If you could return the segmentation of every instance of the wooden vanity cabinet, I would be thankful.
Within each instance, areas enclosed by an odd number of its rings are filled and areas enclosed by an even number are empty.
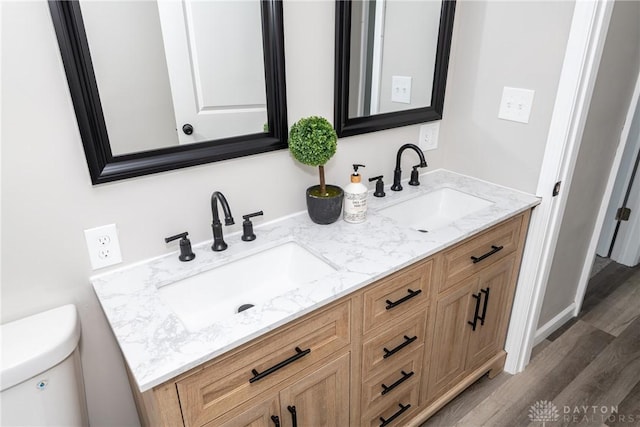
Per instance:
[[[198,367],[142,394],[133,387],[142,424],[148,426],[283,426],[417,426],[485,373],[496,374],[502,370],[506,354],[503,350],[529,216],[527,211],[426,259],[414,264]]]
[[[503,350],[529,218],[528,211],[442,252],[443,260],[439,291],[435,297],[435,312],[433,348],[429,358],[431,365],[423,403],[443,406],[449,400],[480,376],[490,370],[490,377],[496,376],[502,369],[506,354]]]
[[[360,384],[360,421],[351,423],[364,426],[401,425],[414,416],[419,407],[420,387],[425,370],[423,359],[426,346],[430,348],[430,305],[434,276],[437,272],[436,261],[430,258],[405,269],[366,288],[362,294],[363,301],[361,346],[362,352],[360,361],[354,360],[353,370],[358,371],[359,375],[354,381]]]
[[[325,364],[315,371],[305,376],[286,387],[257,402],[249,401],[237,409],[205,425],[227,427],[263,427],[320,426],[324,427],[345,426],[349,425],[349,355],[348,353]]]

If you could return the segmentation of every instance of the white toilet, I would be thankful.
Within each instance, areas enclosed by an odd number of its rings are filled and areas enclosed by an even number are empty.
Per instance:
[[[81,364],[78,346],[81,330],[78,315],[74,305],[66,305],[42,313],[1,325],[1,336],[2,353],[0,379],[1,426],[88,426],[88,420]]]

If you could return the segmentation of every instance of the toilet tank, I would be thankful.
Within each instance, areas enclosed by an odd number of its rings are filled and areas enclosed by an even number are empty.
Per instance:
[[[0,335],[2,343],[2,359],[0,377],[0,426],[88,426],[88,421],[81,364],[78,347],[81,329],[75,305],[66,305],[41,313],[1,325]]]

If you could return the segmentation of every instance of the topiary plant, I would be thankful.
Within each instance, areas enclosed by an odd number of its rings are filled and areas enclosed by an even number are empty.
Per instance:
[[[331,124],[324,117],[312,116],[311,117],[303,118],[292,125],[289,136],[289,148],[294,158],[305,165],[316,166],[319,168],[320,187],[320,196],[328,196],[325,180],[324,170],[324,166],[331,157],[335,154],[337,146],[337,135]]]

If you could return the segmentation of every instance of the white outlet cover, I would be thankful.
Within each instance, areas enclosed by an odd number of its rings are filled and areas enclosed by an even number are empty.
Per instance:
[[[418,144],[419,148],[423,151],[437,149],[438,145],[439,127],[440,121],[430,123],[420,126],[419,140]]]
[[[529,121],[535,90],[507,87],[503,88],[502,98],[498,115],[498,118],[523,123],[528,123]]]
[[[116,264],[121,263],[122,259],[116,226],[114,223],[107,225],[84,230],[89,256],[93,270]]]

